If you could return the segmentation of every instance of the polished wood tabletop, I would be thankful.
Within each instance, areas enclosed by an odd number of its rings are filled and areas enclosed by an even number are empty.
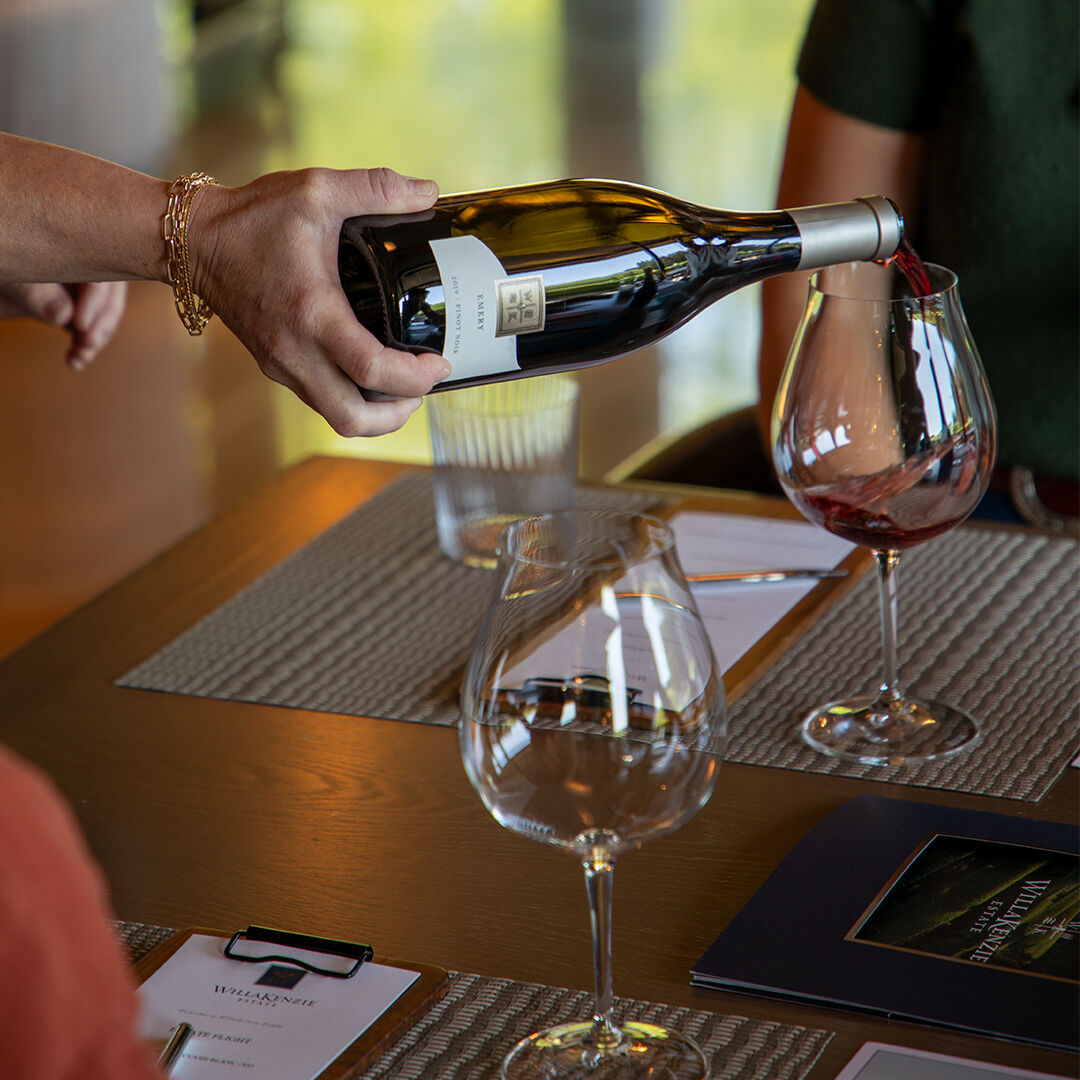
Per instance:
[[[581,871],[572,859],[503,830],[488,816],[464,775],[454,729],[120,688],[114,680],[370,497],[402,471],[401,465],[318,457],[284,473],[268,487],[134,574],[0,663],[0,739],[48,772],[68,798],[107,877],[118,918],[157,925],[232,930],[253,922],[371,942],[379,954],[452,969],[591,990],[591,938]],[[1078,1063],[1072,1055],[837,1011],[691,988],[688,969],[796,843],[825,815],[856,794],[872,793],[1076,823],[1079,770],[1068,767],[1040,803],[1026,803],[754,766],[725,764],[711,802],[682,830],[620,861],[615,874],[614,954],[617,995],[821,1027],[837,1032],[810,1077],[832,1077],[864,1041],[877,1040],[1075,1076]],[[696,491],[691,505],[789,513],[782,504],[755,503],[752,496]],[[796,905],[793,926],[778,928],[777,948],[798,932]]]

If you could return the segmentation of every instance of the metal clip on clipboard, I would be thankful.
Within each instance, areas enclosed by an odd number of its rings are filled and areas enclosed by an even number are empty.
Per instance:
[[[355,976],[365,962],[372,959],[374,949],[369,945],[256,926],[248,926],[246,930],[240,930],[233,934],[224,948],[225,957],[237,961],[258,963],[275,962],[292,965],[313,973],[335,978],[350,978]],[[247,955],[234,951],[237,943],[245,940],[250,942],[291,947],[353,960],[353,965],[343,971],[320,967],[300,958],[268,952]]]

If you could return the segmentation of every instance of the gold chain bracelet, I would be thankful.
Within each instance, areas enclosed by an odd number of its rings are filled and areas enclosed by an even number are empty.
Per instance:
[[[167,208],[162,220],[162,235],[166,245],[168,280],[173,289],[176,309],[180,319],[190,335],[199,336],[214,314],[209,305],[194,293],[191,286],[187,247],[187,228],[193,201],[200,188],[209,185],[216,185],[219,181],[204,173],[196,172],[177,179],[169,188]]]

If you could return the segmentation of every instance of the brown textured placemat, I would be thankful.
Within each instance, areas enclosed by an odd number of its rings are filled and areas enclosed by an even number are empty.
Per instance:
[[[1080,670],[1077,660],[1077,543],[1027,532],[963,528],[906,553],[900,569],[900,672],[902,684],[926,696],[938,696],[972,712],[985,728],[981,744],[946,763],[907,768],[851,765],[821,756],[805,746],[797,733],[799,718],[815,704],[877,686],[882,672],[877,584],[869,575],[823,615],[731,708],[729,761],[884,780],[1033,801],[1041,797],[1076,750]],[[119,685],[355,715],[456,725],[460,679],[491,581],[489,573],[458,565],[441,554],[436,544],[429,475],[413,473],[398,480],[119,679]],[[648,507],[656,496],[583,488],[578,498],[596,505]]]
[[[593,1000],[586,992],[451,971],[448,992],[361,1075],[357,1080],[430,1080],[478,1080],[496,1075],[499,1061],[517,1041],[539,1028],[592,1015]],[[828,1030],[619,998],[615,1002],[616,1018],[659,1024],[693,1037],[711,1061],[711,1080],[799,1080],[808,1073],[834,1034]],[[115,923],[116,932],[134,963],[176,931],[133,923]]]
[[[914,785],[1033,801],[1043,795],[1077,751],[1080,678],[1077,651],[1080,610],[1078,599],[1078,547],[1075,541],[1023,532],[967,527],[904,553],[899,574],[899,670],[901,686],[921,697],[946,701],[972,713],[983,728],[980,744],[949,759],[916,767],[850,765],[818,754],[803,743],[797,730],[803,716],[817,705],[853,693],[872,691],[881,682],[882,660],[877,581],[869,575],[828,611],[732,706],[729,760],[847,776],[900,781]]]
[[[202,619],[161,650],[116,681],[123,686],[377,718],[390,718],[452,726],[457,724],[460,681],[491,585],[492,573],[460,565],[441,553],[436,540],[430,475],[413,473],[402,477]],[[657,496],[583,487],[576,496],[579,504],[603,508],[644,509],[658,505]]]

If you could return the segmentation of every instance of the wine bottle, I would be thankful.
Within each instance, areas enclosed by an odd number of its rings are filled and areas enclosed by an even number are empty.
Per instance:
[[[624,356],[667,335],[715,300],[739,288],[775,274],[857,260],[879,260],[893,255],[903,236],[903,220],[891,201],[878,195],[843,203],[789,210],[742,212],[706,208],[645,187],[609,180],[565,180],[441,197],[428,212],[354,217],[344,221],[338,246],[341,283],[359,321],[385,344],[415,352],[439,351],[452,363],[452,373],[435,391],[577,368]]]

